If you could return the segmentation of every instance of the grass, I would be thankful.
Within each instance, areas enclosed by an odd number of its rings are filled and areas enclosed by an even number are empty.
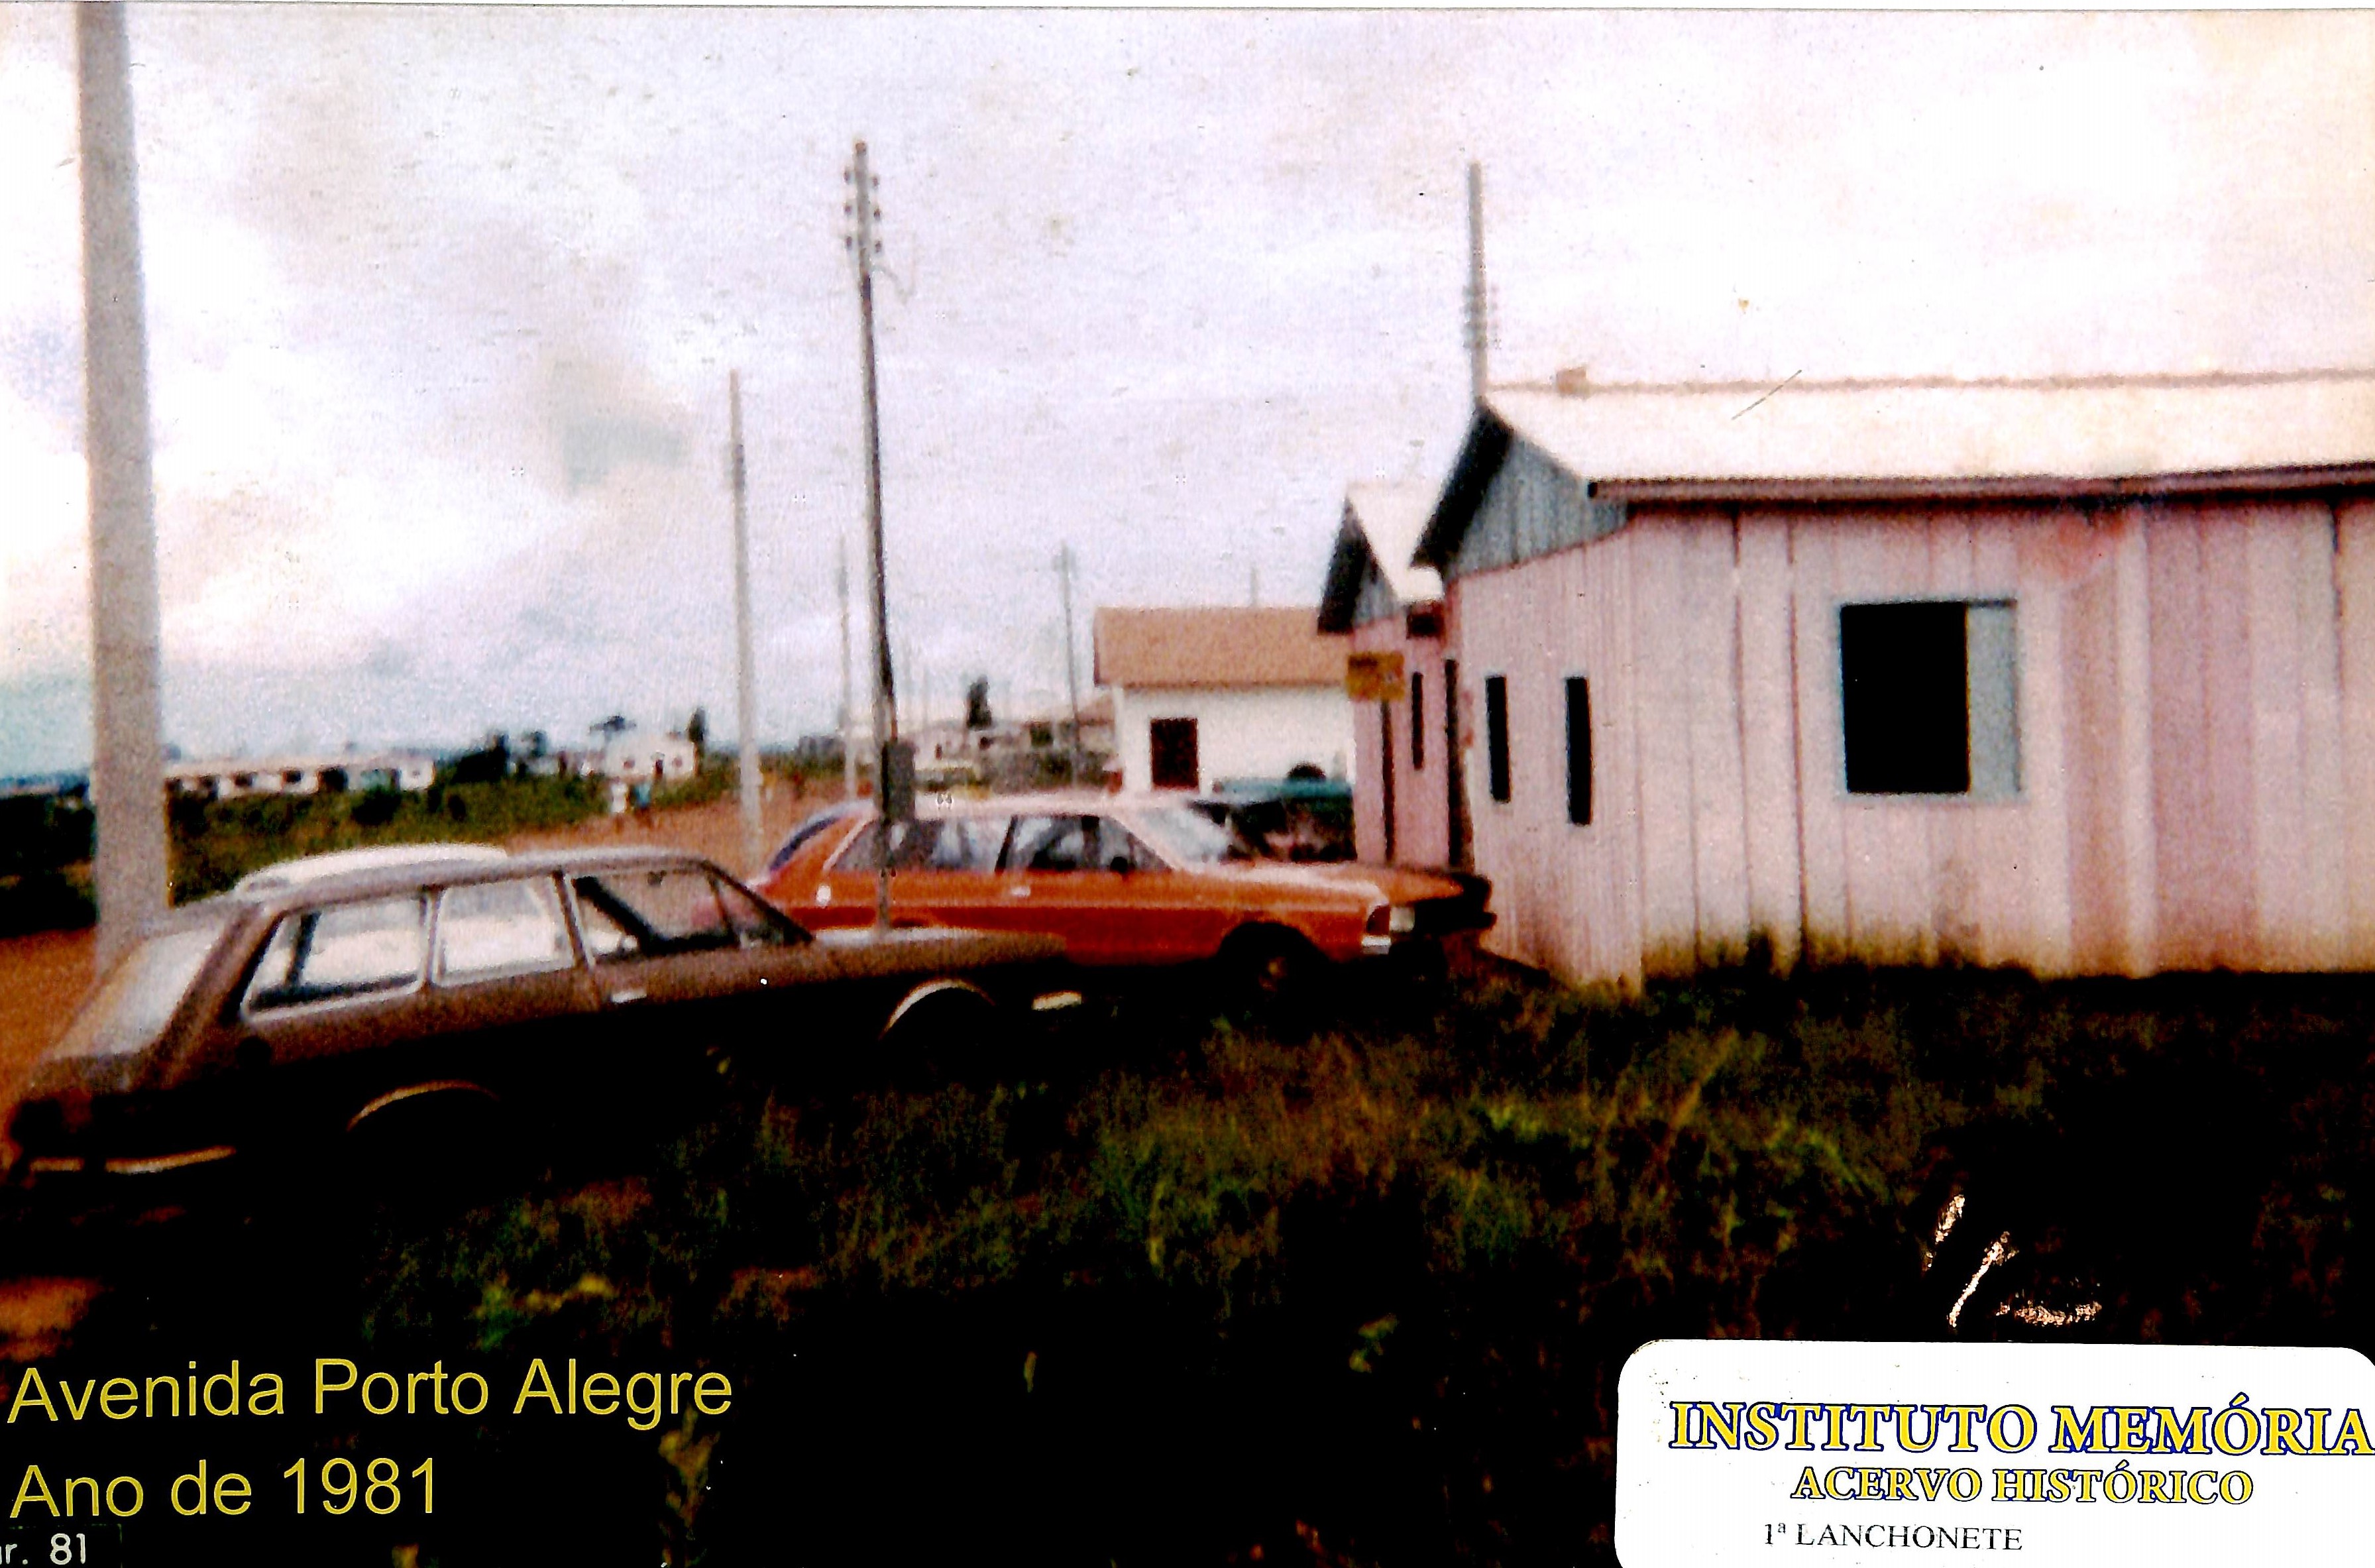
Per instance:
[[[1741,971],[1655,988],[1633,1005],[1499,974],[1436,1002],[1349,1002],[1335,1027],[1290,1034],[1132,1019],[1087,1041],[1089,1069],[827,1102],[757,1096],[727,1105],[641,1176],[539,1193],[384,1257],[365,1317],[372,1338],[512,1357],[671,1355],[733,1369],[763,1413],[726,1430],[715,1460],[774,1481],[708,1494],[698,1533],[674,1512],[673,1560],[735,1560],[792,1527],[819,1562],[882,1555],[884,1521],[951,1550],[994,1540],[1048,1561],[1246,1561],[1254,1545],[1318,1562],[1608,1562],[1616,1373],[1637,1344],[1667,1336],[1940,1337],[1954,1280],[1921,1267],[1943,1194],[1967,1190],[1977,1226],[2015,1228],[2029,1261],[2012,1287],[2091,1292],[2098,1338],[2369,1343],[2353,1206],[2375,1150],[2375,991],[2363,981],[2214,977],[2050,985],[1991,973],[1821,971],[1785,981]],[[670,1436],[670,1496],[695,1496],[686,1466],[715,1430]],[[2017,1336],[2019,1319],[1979,1313],[1966,1332]]]

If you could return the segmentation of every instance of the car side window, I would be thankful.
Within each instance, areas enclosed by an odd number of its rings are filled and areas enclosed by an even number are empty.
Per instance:
[[[446,890],[439,898],[434,976],[439,984],[458,984],[502,976],[571,967],[573,958],[554,881],[549,877],[470,884]]]
[[[1097,826],[1095,866],[1101,869],[1139,872],[1166,869],[1164,861],[1117,819],[1110,818],[1092,819]]]
[[[247,1011],[257,1012],[329,1001],[353,999],[409,989],[419,983],[426,961],[426,900],[416,893],[289,913],[278,923],[245,991],[242,1004]]]
[[[931,864],[943,824],[939,819],[914,819],[891,824],[891,867],[894,871],[924,868]],[[834,873],[861,876],[876,870],[881,823],[870,822],[837,855],[833,867]]]
[[[806,931],[774,915],[762,902],[741,888],[723,881],[716,883],[716,890],[739,946],[744,948],[797,945],[808,939]]]
[[[1095,867],[1097,819],[1069,815],[1018,817],[1005,863],[1009,869],[1034,872],[1077,871]]]
[[[929,870],[987,873],[995,870],[1011,819],[1004,817],[958,817],[943,819],[927,864]]]
[[[597,961],[661,956],[735,948],[740,941],[721,903],[715,884],[705,870],[693,867],[674,867],[653,870],[627,870],[579,876],[573,881],[586,925],[588,945]]]

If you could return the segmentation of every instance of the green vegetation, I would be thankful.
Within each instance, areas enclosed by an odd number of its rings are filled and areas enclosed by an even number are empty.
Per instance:
[[[668,1356],[731,1369],[760,1415],[726,1429],[716,1456],[767,1485],[717,1491],[697,1532],[725,1562],[754,1553],[789,1521],[820,1561],[877,1550],[883,1521],[931,1499],[950,1549],[1009,1541],[1048,1561],[1242,1561],[1253,1544],[1314,1562],[1608,1562],[1617,1372],[1640,1341],[1664,1336],[1938,1337],[1967,1267],[1922,1269],[1943,1197],[1966,1192],[1973,1228],[2012,1230],[2025,1258],[1975,1299],[1965,1334],[2367,1343],[2367,1290],[2354,1291],[2351,1202],[2375,1153],[2375,1093],[2365,1087],[2375,993],[2364,981],[2217,977],[2050,985],[1999,973],[1829,971],[1782,981],[1743,972],[1658,987],[1634,1006],[1503,975],[1469,982],[1449,998],[1350,1003],[1341,1024],[1309,1035],[1123,1020],[1069,1044],[1088,1066],[992,1084],[737,1102],[669,1148],[649,1174],[538,1193],[384,1256],[366,1316],[372,1339],[503,1355]],[[2025,1326],[2018,1303],[2084,1296],[2100,1312],[2075,1329]],[[669,1431],[670,1495],[695,1496],[689,1446],[717,1433]],[[666,1527],[678,1562],[697,1556],[682,1513]]]
[[[294,856],[377,844],[459,840],[499,842],[518,832],[560,827],[599,812],[605,806],[602,782],[554,775],[465,784],[443,781],[420,793],[383,790],[316,795],[251,795],[219,802],[186,796],[173,800],[170,809],[171,891],[176,902],[186,902],[223,891],[248,871]]]

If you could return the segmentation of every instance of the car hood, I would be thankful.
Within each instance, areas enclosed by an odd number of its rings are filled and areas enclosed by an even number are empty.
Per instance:
[[[1338,890],[1366,892],[1368,896],[1399,904],[1460,896],[1465,890],[1453,878],[1409,868],[1343,862],[1303,863],[1249,862],[1197,867],[1200,874],[1256,885],[1308,890]]]

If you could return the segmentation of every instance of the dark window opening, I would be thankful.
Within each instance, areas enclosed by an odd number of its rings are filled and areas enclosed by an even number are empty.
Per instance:
[[[1507,803],[1511,799],[1507,681],[1506,677],[1495,675],[1485,678],[1484,690],[1489,794],[1495,802]]]
[[[1565,681],[1567,777],[1567,818],[1573,825],[1589,825],[1591,821],[1592,775],[1592,750],[1589,683],[1587,678],[1572,677]]]
[[[1957,601],[1843,605],[1839,612],[1845,785],[1850,794],[1965,795],[1972,789],[1970,661],[1966,604]]]
[[[1153,788],[1198,789],[1199,781],[1197,720],[1190,717],[1151,720],[1149,727],[1152,784]]]
[[[1409,697],[1410,708],[1410,767],[1414,773],[1424,769],[1425,757],[1424,736],[1424,685],[1423,673],[1413,672],[1410,678]]]

